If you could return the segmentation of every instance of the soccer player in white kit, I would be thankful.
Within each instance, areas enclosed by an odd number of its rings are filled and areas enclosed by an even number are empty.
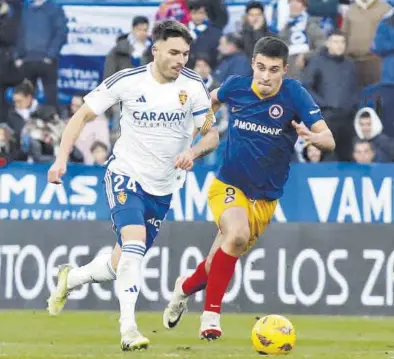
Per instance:
[[[70,120],[64,132],[56,160],[48,172],[48,182],[59,184],[66,171],[68,156],[84,124],[117,103],[121,105],[121,134],[115,145],[107,166],[104,184],[114,228],[118,236],[117,242],[111,254],[99,256],[86,265],[76,269],[64,264],[59,270],[57,287],[48,300],[48,310],[51,315],[58,315],[64,307],[68,294],[75,288],[86,283],[116,280],[120,307],[121,350],[137,350],[148,347],[150,341],[138,331],[135,319],[135,306],[141,283],[141,263],[145,253],[153,243],[170,205],[172,193],[183,186],[187,170],[192,168],[194,159],[202,156],[218,146],[218,131],[212,126],[215,121],[211,108],[210,96],[200,76],[196,73],[184,67],[188,59],[192,38],[185,26],[176,21],[169,20],[156,24],[152,33],[154,44],[152,50],[154,61],[146,66],[118,71],[85,97],[85,104]],[[193,138],[199,131],[202,135],[200,141],[191,148]]]

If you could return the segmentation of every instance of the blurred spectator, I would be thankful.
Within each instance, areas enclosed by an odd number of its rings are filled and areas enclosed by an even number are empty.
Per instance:
[[[92,164],[101,166],[104,165],[107,160],[109,156],[109,152],[108,147],[107,145],[99,141],[95,141],[90,148],[91,156],[93,160]]]
[[[358,101],[358,90],[355,66],[352,61],[344,56],[346,47],[345,36],[338,29],[327,39],[327,48],[323,49],[321,53],[311,58],[305,70],[303,77],[303,83],[313,96],[322,110],[323,115],[333,133],[335,139],[337,143],[336,152],[339,160],[348,160],[351,153],[351,144],[349,141],[353,134],[352,121]]]
[[[348,111],[355,108],[358,102],[358,88],[354,62],[344,56],[346,48],[345,36],[340,30],[336,30],[327,40],[327,47],[322,50],[320,54],[313,56],[310,60],[303,76],[303,82],[323,110],[343,110]]]
[[[11,5],[5,0],[0,0],[0,123],[7,121],[8,106],[5,100],[5,93],[7,88],[14,86],[22,81],[23,79],[21,72],[16,69],[13,59],[13,52],[16,44],[20,19],[20,6],[18,7]]]
[[[253,51],[255,43],[262,37],[272,35],[268,30],[265,20],[264,13],[264,7],[260,2],[256,1],[250,1],[246,6],[246,14],[245,21],[242,28],[241,32],[241,36],[243,41],[243,47],[250,60],[253,56]]]
[[[133,19],[132,26],[132,30],[128,37],[129,42],[133,49],[131,53],[131,62],[134,68],[150,62],[154,59],[151,52],[152,43],[152,39],[148,36],[149,26],[149,21],[147,17],[143,16],[138,16]]]
[[[381,121],[375,111],[371,108],[366,107],[359,110],[356,115],[354,121],[354,126],[357,137],[359,139],[367,141],[372,144],[375,151],[375,162],[394,162],[394,139],[381,132],[383,131],[383,126]]]
[[[394,83],[394,8],[383,18],[378,27],[371,49],[372,53],[382,58],[383,62],[382,67],[381,78],[381,82],[386,83]]]
[[[216,66],[218,54],[217,49],[221,35],[221,30],[215,27],[208,18],[206,4],[205,0],[195,0],[189,3],[190,14],[191,20],[188,25],[190,33],[193,37],[193,41],[191,45],[190,57],[187,66],[193,68],[195,64],[195,57],[201,54],[209,57],[209,63],[212,69]]]
[[[370,164],[374,162],[375,162],[375,153],[373,147],[373,146],[370,142],[363,140],[359,140],[354,143],[353,148],[353,159],[356,163],[363,164]]]
[[[219,47],[219,51],[221,56],[221,60],[218,66],[215,70],[213,74],[214,78],[221,83],[225,80],[231,75],[250,76],[252,72],[250,60],[242,49],[242,39],[238,36],[234,34],[228,34],[222,36],[220,40]]]
[[[269,31],[274,34],[278,34],[282,30],[284,29],[287,24],[290,15],[289,12],[289,4],[288,0],[265,0],[264,3],[264,11],[265,17]]]
[[[15,160],[18,160],[18,153],[17,144],[14,136],[13,135],[13,131],[6,124],[2,123],[1,125],[0,123],[0,158],[4,159],[8,162]]]
[[[368,87],[364,89],[361,95],[361,107],[366,107],[366,106],[374,108],[381,120],[383,124],[383,132],[389,136],[394,138],[394,122],[393,118],[394,108],[394,84],[386,83],[380,83],[380,84],[368,86]]]
[[[86,123],[79,136],[75,144],[76,148],[82,153],[84,159],[84,163],[90,165],[94,163],[94,159],[91,152],[91,148],[94,142],[99,141],[105,145],[109,148],[110,144],[110,138],[108,121],[105,116],[101,115]],[[74,115],[77,111],[83,104],[83,96],[73,96],[70,106],[70,117]]]
[[[145,16],[138,16],[133,19],[131,32],[128,34],[124,34],[118,37],[116,44],[111,50],[105,59],[104,72],[104,79],[119,71],[128,68],[138,67],[142,64],[145,64],[151,61],[151,50],[152,40],[148,37],[149,21]]]
[[[303,150],[303,155],[305,162],[310,163],[318,163],[323,161],[324,159],[324,155],[322,151],[316,147],[310,144],[310,145],[305,146]]]
[[[194,69],[201,77],[209,91],[211,91],[219,87],[220,83],[215,80],[212,75],[212,69],[210,66],[209,61],[209,57],[207,56],[202,55],[198,55],[195,60],[195,64]]]
[[[190,20],[190,16],[189,11],[187,4],[187,0],[164,0],[161,4],[156,14],[155,19],[157,21],[167,20],[171,19],[172,20],[176,20],[184,24],[188,24]]]
[[[22,149],[28,156],[31,161],[40,163],[43,162],[50,162],[54,161],[57,152],[60,144],[61,136],[64,130],[65,126],[64,122],[62,121],[56,111],[56,108],[52,106],[41,106],[36,112],[32,113],[31,118],[26,124],[22,131],[21,137],[22,141]],[[83,155],[74,147],[70,155],[70,162],[83,162]]]
[[[34,97],[34,88],[29,80],[24,80],[21,84],[15,87],[13,97],[14,106],[10,111],[8,117],[8,123],[9,127],[13,130],[18,146],[20,143],[20,138],[22,130],[26,123],[30,118],[32,113],[36,111],[39,106],[38,101]]]
[[[217,27],[220,29],[222,29],[226,26],[228,22],[229,16],[226,3],[225,0],[205,0],[209,20]],[[193,1],[194,0],[189,0],[189,3]]]
[[[22,67],[24,75],[36,86],[37,80],[40,78],[43,84],[47,104],[55,106],[57,102],[57,79],[58,57],[62,47],[67,42],[67,21],[62,7],[51,0],[34,0],[24,9],[22,19],[22,27],[20,32],[17,50],[15,56],[16,59],[15,63],[17,67]]]
[[[289,44],[289,64],[288,75],[290,78],[301,79],[302,74],[306,64],[310,57],[319,52],[325,44],[326,38],[324,33],[320,26],[320,19],[315,17],[310,17],[307,12],[307,5],[306,0],[289,0],[290,12],[290,17],[286,27],[280,32],[279,37]]]
[[[368,1],[362,0],[356,0],[349,8],[344,19],[343,29],[347,37],[347,52],[354,60],[356,65],[359,82],[362,87],[379,82],[381,68],[381,60],[369,51],[379,23],[382,18],[391,8],[387,3],[379,0],[372,0]]]

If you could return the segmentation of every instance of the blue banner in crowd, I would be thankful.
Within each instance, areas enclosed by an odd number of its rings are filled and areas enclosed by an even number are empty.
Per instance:
[[[394,165],[388,164],[365,165],[329,163],[316,165],[304,164],[294,164],[285,191],[285,195],[280,201],[276,211],[274,221],[283,222],[314,222],[393,223],[393,183]],[[62,185],[47,184],[46,175],[49,166],[42,164],[34,164],[14,163],[0,170],[0,219],[89,220],[109,220],[107,205],[102,183],[104,169],[100,167],[89,167],[81,165],[70,165]],[[209,185],[215,173],[210,167],[197,166],[193,171],[188,173],[187,180],[183,189],[174,194],[171,210],[167,218],[175,221],[212,220],[212,216],[207,206],[207,193]]]
[[[78,93],[87,93],[94,89],[103,79],[105,58],[114,46],[119,35],[129,33],[131,29],[131,24],[134,17],[140,15],[146,16],[149,20],[152,28],[159,3],[158,1],[121,0],[63,0],[57,2],[62,4],[68,21],[68,40],[62,49],[59,61],[58,79],[59,99],[60,103],[69,103],[73,94]],[[245,7],[242,2],[230,2],[232,6],[228,7],[230,19],[225,32],[233,31],[240,26],[239,23],[244,12]]]

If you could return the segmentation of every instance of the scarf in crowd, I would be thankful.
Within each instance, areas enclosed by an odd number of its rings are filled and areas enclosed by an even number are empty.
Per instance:
[[[310,51],[309,42],[307,31],[307,26],[309,18],[309,14],[305,11],[296,17],[291,17],[288,22],[288,26],[290,29],[289,52],[289,55],[295,55],[302,54],[306,53]]]
[[[135,67],[141,66],[142,62],[142,58],[144,54],[151,45],[152,43],[151,39],[147,38],[144,42],[137,41],[133,35],[129,33],[128,40],[133,49],[130,60],[131,64]]]
[[[333,19],[330,17],[322,17],[320,21],[320,28],[323,30],[327,37],[331,35],[331,34],[335,28],[335,24]]]
[[[269,31],[272,33],[279,33],[278,20],[278,1],[276,0],[272,1],[271,0],[269,4],[267,4],[271,7],[271,11],[270,20],[268,26]]]
[[[286,25],[289,17],[289,11],[288,0],[264,0],[260,2],[264,5],[264,12],[268,29],[272,33],[276,34],[280,32]]]
[[[209,24],[209,20],[205,20],[202,24],[198,25],[194,24],[191,20],[188,25],[189,29],[189,31],[194,41],[195,40],[196,40],[202,33],[208,29]]]
[[[30,115],[37,110],[38,106],[38,101],[35,99],[34,98],[30,107],[31,108],[23,109],[19,109],[15,108],[15,112],[26,121],[27,121],[30,119]]]

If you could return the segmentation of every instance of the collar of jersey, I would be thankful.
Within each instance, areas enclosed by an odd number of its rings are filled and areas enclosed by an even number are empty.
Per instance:
[[[260,99],[266,99],[275,96],[279,91],[282,85],[282,84],[271,94],[267,96],[263,96],[259,91],[254,81],[252,81],[251,88],[251,89],[256,96]]]

